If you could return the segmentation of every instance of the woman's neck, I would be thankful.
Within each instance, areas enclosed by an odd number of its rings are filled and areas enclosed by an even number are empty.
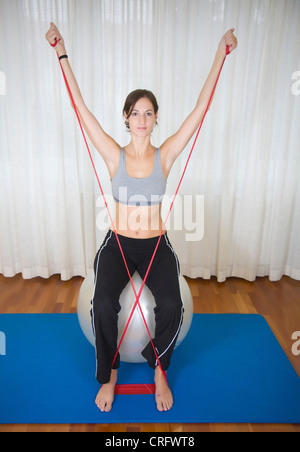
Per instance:
[[[151,144],[150,137],[138,137],[132,136],[130,142],[128,146],[126,146],[127,150],[138,158],[142,158],[149,154],[154,148],[155,147]]]

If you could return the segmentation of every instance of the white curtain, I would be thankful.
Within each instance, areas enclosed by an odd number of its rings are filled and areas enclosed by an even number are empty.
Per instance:
[[[64,36],[70,60],[87,104],[107,132],[124,146],[129,140],[121,113],[126,94],[139,87],[153,90],[159,101],[159,124],[153,135],[153,144],[158,146],[179,127],[193,107],[210,68],[220,38],[230,27],[235,27],[239,43],[238,49],[227,58],[211,108],[205,120],[169,223],[169,236],[180,259],[182,273],[189,276],[208,278],[215,274],[220,282],[232,275],[251,280],[267,274],[271,280],[278,280],[284,274],[300,280],[300,26],[300,0],[0,0],[0,273],[10,277],[21,271],[24,278],[60,273],[63,280],[78,275],[86,276],[109,224],[83,140],[66,92],[56,55],[44,37],[51,21],[55,22]],[[191,146],[192,140],[171,170],[164,210],[176,188]],[[98,173],[112,210],[110,181],[105,166],[96,151],[92,149]]]

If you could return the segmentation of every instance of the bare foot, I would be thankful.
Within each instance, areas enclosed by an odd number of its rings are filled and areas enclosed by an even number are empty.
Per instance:
[[[173,398],[172,394],[170,390],[159,366],[157,366],[155,372],[155,378],[154,378],[156,389],[155,395],[155,399],[157,404],[157,409],[160,411],[167,411],[171,409],[173,405]]]
[[[112,369],[111,373],[111,377],[109,383],[105,384],[102,385],[100,389],[96,398],[95,402],[99,409],[103,412],[108,412],[112,409],[112,405],[114,400],[114,396],[115,386],[117,382],[117,369]]]

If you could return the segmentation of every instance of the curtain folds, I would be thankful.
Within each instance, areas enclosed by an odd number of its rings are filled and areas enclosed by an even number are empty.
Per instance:
[[[158,124],[153,134],[153,144],[158,146],[177,129],[193,108],[210,69],[219,40],[229,28],[235,27],[239,43],[238,49],[226,60],[212,105],[206,118],[168,225],[170,238],[180,259],[182,273],[188,276],[208,278],[215,274],[220,282],[233,275],[252,281],[258,276],[268,275],[271,280],[279,280],[284,274],[300,281],[300,127],[300,1],[293,0],[0,0],[0,273],[10,277],[21,271],[24,278],[60,273],[63,280],[78,275],[85,276],[108,229],[109,223],[84,143],[66,92],[56,56],[44,37],[51,21],[55,22],[64,37],[70,60],[86,102],[105,130],[124,146],[130,141],[122,119],[122,107],[128,93],[135,88],[147,88],[154,92],[160,104]],[[192,143],[192,139],[171,170],[163,209],[165,213],[176,188]],[[111,209],[114,210],[108,173],[99,155],[92,149],[97,169]]]

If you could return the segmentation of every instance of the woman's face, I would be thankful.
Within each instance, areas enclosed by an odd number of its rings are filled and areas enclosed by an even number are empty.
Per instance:
[[[157,114],[155,114],[153,106],[151,102],[148,98],[142,98],[138,100],[134,106],[130,116],[126,118],[129,124],[131,134],[138,136],[146,136],[152,133],[155,124],[157,120]]]

